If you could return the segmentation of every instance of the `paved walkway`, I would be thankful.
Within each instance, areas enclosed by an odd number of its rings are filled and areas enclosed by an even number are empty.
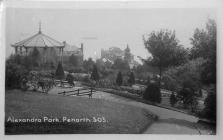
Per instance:
[[[108,100],[113,102],[117,102],[129,105],[131,105],[143,108],[158,116],[159,119],[146,129],[144,133],[151,134],[207,134],[210,133],[206,130],[201,130],[197,128],[196,123],[198,120],[198,118],[191,115],[189,115],[179,112],[162,108],[156,106],[150,105],[135,101],[131,99],[108,93],[99,91],[97,91],[97,92],[93,94],[93,98],[96,98]],[[49,94],[53,94],[66,90],[73,90],[69,88],[65,89],[61,89],[55,88],[50,91],[49,90]],[[88,99],[88,96],[82,96],[83,98],[87,97]],[[75,89],[79,88],[81,87],[77,87]]]
[[[158,121],[153,123],[152,125],[148,127],[144,133],[151,134],[200,134],[199,129],[198,131],[195,125],[195,123],[199,120],[196,117],[182,113],[179,112],[166,109],[150,105],[135,101],[134,100],[123,97],[120,97],[120,96],[107,93],[99,91],[93,95],[93,98],[99,98],[117,102],[137,106],[145,109],[157,115],[159,119],[158,120]]]

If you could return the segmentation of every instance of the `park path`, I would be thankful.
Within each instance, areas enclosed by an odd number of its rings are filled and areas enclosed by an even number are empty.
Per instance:
[[[155,122],[144,131],[145,134],[198,134],[202,133],[196,128],[195,124],[198,120],[198,118],[194,117],[195,116],[185,114],[180,112],[170,110],[151,105],[146,104],[129,99],[124,97],[120,97],[120,96],[104,92],[98,91],[93,96],[94,98],[98,98],[112,101],[135,106],[143,108],[154,114],[156,114],[158,116],[158,120]]]
[[[114,102],[122,103],[124,104],[131,105],[143,108],[154,114],[158,116],[158,120],[155,122],[144,131],[145,134],[194,134],[198,134],[196,135],[202,134],[206,134],[210,133],[206,130],[203,130],[199,129],[196,125],[198,118],[194,116],[175,111],[155,106],[146,104],[127,98],[101,91],[98,91],[94,93],[93,98],[95,98],[107,100]],[[71,89],[61,89],[55,88],[57,89],[52,89],[49,93],[49,94],[53,94],[66,90],[73,90]],[[82,96],[83,98],[87,97],[88,99],[88,96]],[[75,89],[79,88],[81,87],[77,87]]]

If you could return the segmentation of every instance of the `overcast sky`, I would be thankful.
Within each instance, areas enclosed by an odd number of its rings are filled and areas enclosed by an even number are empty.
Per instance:
[[[176,31],[176,36],[180,42],[184,47],[191,47],[189,38],[192,37],[195,28],[205,28],[205,23],[208,18],[216,19],[215,11],[212,9],[171,9],[165,9],[161,8],[155,9],[85,9],[51,9],[29,8],[25,9],[17,8],[7,8],[6,13],[6,34],[7,56],[9,56],[14,50],[10,45],[22,40],[38,32],[39,20],[42,24],[42,32],[61,42],[64,41],[72,45],[80,46],[80,42],[84,43],[84,58],[93,57],[94,59],[100,57],[100,51],[102,48],[107,49],[113,46],[119,47],[122,49],[126,48],[127,43],[135,56],[140,56],[144,58],[148,57],[149,53],[144,47],[141,35],[148,34],[153,31],[158,31],[161,29],[168,29]]]

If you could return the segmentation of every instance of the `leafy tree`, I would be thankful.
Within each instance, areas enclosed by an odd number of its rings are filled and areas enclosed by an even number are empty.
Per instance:
[[[78,66],[79,64],[79,59],[77,55],[76,57],[73,53],[69,58],[69,62],[74,66]]]
[[[203,111],[204,117],[211,119],[216,121],[216,75],[216,44],[217,26],[215,20],[211,19],[209,19],[206,24],[206,28],[204,29],[196,29],[192,38],[191,39],[191,43],[193,46],[191,50],[190,58],[193,59],[199,57],[203,57],[206,61],[203,65],[203,69],[201,72],[201,79],[202,83],[206,85],[206,87],[211,88],[214,86],[214,91],[213,89],[209,89],[207,98],[205,100],[205,107]]]
[[[165,88],[170,90],[177,91],[180,89],[185,88],[190,88],[195,91],[199,90],[200,89],[202,85],[201,80],[201,72],[203,69],[203,64],[207,61],[202,58],[196,58],[198,59],[191,60],[184,64],[176,67],[172,67],[170,68],[164,73],[163,78],[164,86]]]
[[[211,19],[210,18],[206,24],[206,29],[195,29],[193,37],[190,39],[193,46],[191,50],[190,57],[192,59],[200,57],[211,59],[210,58],[216,59],[216,22],[213,20]]]
[[[91,76],[91,79],[97,81],[98,81],[100,77],[99,76],[98,69],[97,71],[97,66],[95,65],[94,64],[93,69]]]
[[[103,79],[104,78],[106,78],[113,73],[113,70],[111,68],[111,64],[108,63],[111,63],[107,61],[105,62],[101,59],[97,59],[96,61],[96,65],[100,74],[102,74],[99,76]]]
[[[174,32],[166,30],[160,30],[162,31],[154,32],[153,32],[150,34],[148,39],[145,39],[145,37],[143,37],[145,48],[151,53],[152,57],[150,57],[147,61],[148,64],[156,66],[159,68],[159,73],[160,77],[159,84],[159,86],[162,78],[162,73],[164,69],[164,68],[175,65],[181,64],[181,63],[186,61],[186,50],[181,46],[179,44]]]
[[[14,60],[11,60],[15,58],[11,57],[6,61],[6,69],[5,84],[6,88],[21,88],[22,86],[21,84],[23,83],[23,79],[27,77],[29,71],[25,69],[22,65],[18,65]]]
[[[167,89],[174,91],[176,91],[179,98],[183,103],[185,107],[191,107],[192,111],[195,111],[197,102],[196,99],[197,96],[196,91],[198,91],[202,88],[201,77],[201,72],[203,69],[203,65],[206,61],[202,58],[198,58],[188,62],[183,65],[175,67],[170,68],[165,72],[163,76],[164,86]]]
[[[88,58],[88,60],[84,60],[83,65],[84,69],[89,72],[93,70],[93,65],[94,67],[95,63],[92,59],[93,58]]]
[[[159,103],[161,102],[161,94],[159,86],[156,84],[152,83],[148,85],[143,95],[143,98],[152,102]]]
[[[130,68],[128,62],[125,61],[119,58],[115,60],[113,66],[113,68],[118,69],[120,71],[128,71]]]
[[[112,63],[108,61],[107,61],[104,63],[105,67],[110,69],[112,67]]]
[[[105,64],[102,59],[97,59],[96,61],[96,65],[100,72],[104,71],[106,68]]]
[[[62,80],[64,77],[64,72],[63,67],[61,62],[59,62],[58,65],[55,75],[58,79]]]
[[[120,70],[117,76],[116,81],[116,82],[118,86],[121,86],[123,82],[122,72],[121,74]]]
[[[191,39],[191,43],[193,46],[191,50],[190,56],[192,60],[193,59],[196,58],[201,57],[207,60],[205,64],[203,65],[204,69],[202,72],[201,77],[202,75],[201,79],[204,84],[216,84],[216,33],[216,22],[213,20],[211,19],[210,18],[206,24],[206,30],[202,29],[196,29],[192,38]]]
[[[171,96],[170,97],[170,102],[171,106],[174,106],[176,104],[177,100],[176,95],[172,92]]]
[[[156,69],[158,68],[153,66],[146,64],[148,63],[143,62],[143,64],[139,64],[138,66],[133,67],[132,71],[134,72],[136,80],[137,79],[138,79],[146,81],[148,80],[148,76],[151,76],[153,74],[159,74],[156,72],[160,70]]]
[[[135,77],[133,72],[131,72],[129,76],[128,83],[131,85],[135,84]]]
[[[194,112],[197,106],[197,101],[195,97],[196,97],[195,92],[192,88],[182,88],[178,93],[178,97],[182,102],[183,100],[184,107],[186,108],[190,107],[192,112]]]

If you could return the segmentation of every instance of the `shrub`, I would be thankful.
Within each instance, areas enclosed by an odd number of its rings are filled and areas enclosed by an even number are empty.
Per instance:
[[[143,98],[150,101],[158,103],[162,102],[161,101],[161,94],[159,86],[156,84],[152,83],[148,85],[143,95]]]
[[[177,100],[176,95],[172,92],[171,96],[170,97],[170,102],[171,106],[174,106],[176,104]]]
[[[216,121],[216,92],[210,92],[205,100],[205,107],[203,111],[204,117],[205,117],[212,120]]]
[[[135,84],[135,77],[133,72],[131,72],[129,76],[128,83],[131,85]]]
[[[122,74],[123,73],[119,72],[116,79],[116,84],[119,86],[121,86],[123,82],[123,79]]]
[[[193,89],[191,88],[182,88],[178,93],[178,97],[182,102],[183,100],[184,107],[186,108],[190,107],[192,112],[196,111],[197,103],[196,96]]]
[[[61,80],[64,78],[64,72],[63,67],[61,63],[62,62],[59,62],[55,75],[57,76],[55,77]]]
[[[28,74],[28,72],[23,66],[13,63],[6,63],[6,76],[5,83],[6,88],[20,88],[24,85],[21,84],[25,84],[24,81],[22,83],[22,80],[24,80]]]
[[[67,80],[70,85],[74,85],[73,81],[74,83],[74,78],[72,74],[69,73],[66,78],[66,82]]]
[[[95,66],[94,64],[93,69],[91,76],[91,79],[95,81],[98,81],[100,77],[99,76],[97,68],[96,64]]]
[[[89,76],[84,76],[82,79],[83,82],[88,82],[86,83],[90,82],[90,80]]]

